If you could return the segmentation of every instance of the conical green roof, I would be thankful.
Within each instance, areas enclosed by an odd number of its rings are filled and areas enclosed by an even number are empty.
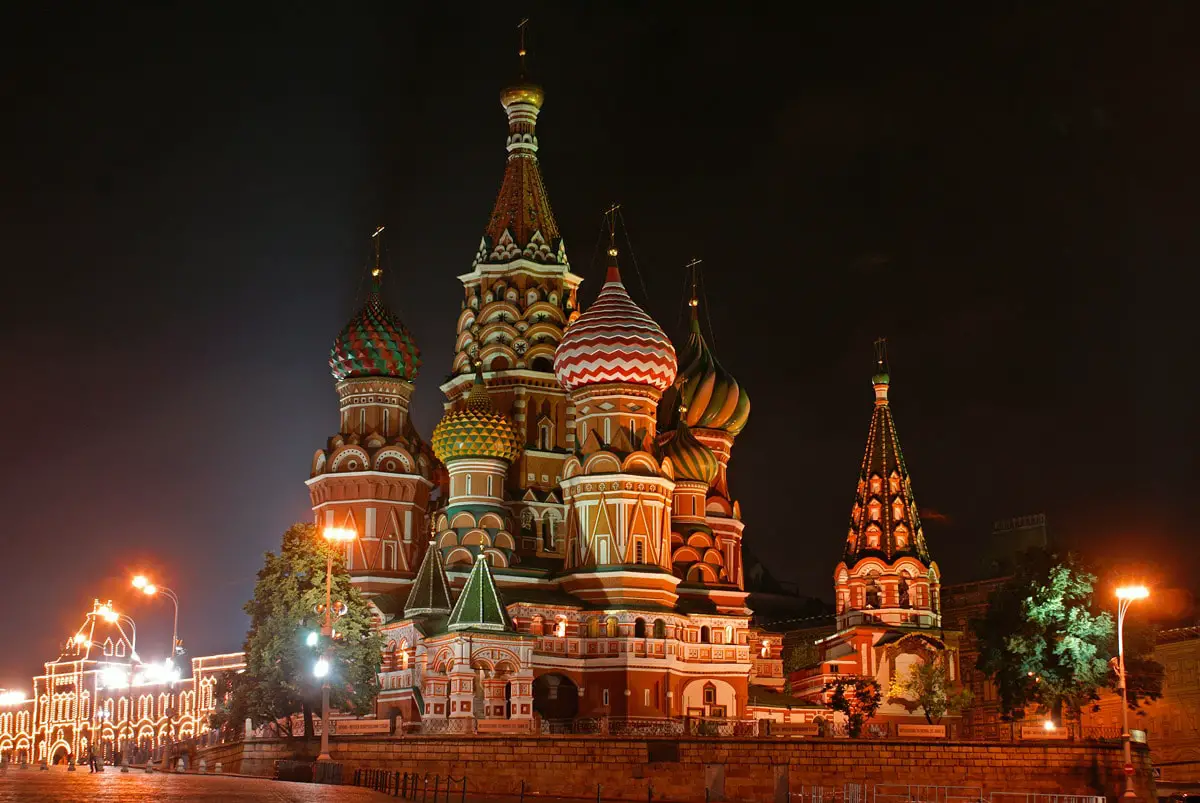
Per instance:
[[[477,555],[475,564],[448,620],[448,630],[476,630],[511,631],[515,629],[494,581],[486,556],[482,553]]]
[[[428,548],[406,602],[404,612],[406,617],[449,613],[454,606],[447,577],[441,561],[441,554],[434,541],[430,540]]]

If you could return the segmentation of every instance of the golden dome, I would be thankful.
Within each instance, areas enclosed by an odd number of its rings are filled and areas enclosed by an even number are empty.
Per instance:
[[[540,86],[530,83],[521,83],[502,89],[501,98],[502,105],[506,110],[515,103],[530,103],[536,108],[540,109],[544,100],[544,90]]]

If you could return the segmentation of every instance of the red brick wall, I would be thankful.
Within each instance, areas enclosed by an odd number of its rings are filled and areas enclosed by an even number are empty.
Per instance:
[[[653,785],[656,800],[704,801],[706,775],[723,773],[726,801],[770,801],[777,798],[776,772],[793,794],[808,785],[834,786],[847,782],[965,786],[990,791],[1027,791],[1118,796],[1122,784],[1120,746],[1050,743],[878,742],[846,740],[718,739],[641,740],[601,737],[509,738],[420,738],[336,740],[332,747],[333,760],[344,763],[348,780],[358,767],[467,777],[470,791],[514,792],[524,779],[527,791],[549,794],[592,796],[601,783],[604,797],[646,800],[648,785]],[[292,757],[303,742],[291,746],[279,740],[248,741],[241,762],[226,760],[226,771],[269,775],[274,759]],[[1151,800],[1149,752],[1139,746],[1134,757],[1138,795]],[[678,746],[678,762],[648,763],[648,744]],[[317,753],[315,740],[306,749],[311,757]]]

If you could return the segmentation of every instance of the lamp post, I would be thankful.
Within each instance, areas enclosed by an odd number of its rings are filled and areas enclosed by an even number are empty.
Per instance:
[[[137,575],[132,580],[132,586],[148,596],[155,596],[160,594],[171,600],[174,606],[174,613],[172,642],[167,661],[168,683],[170,690],[170,701],[169,720],[172,738],[174,736],[176,719],[173,672],[178,648],[178,627],[179,605],[178,597],[174,591],[164,586],[156,585],[143,575]],[[166,761],[164,757],[164,767]]]
[[[333,568],[333,548],[327,549],[326,596],[321,633],[325,640],[324,653],[314,666],[314,676],[322,680],[322,711],[321,718],[322,724],[320,750],[318,761],[331,759],[329,748],[329,708],[330,686],[329,679],[330,665],[329,661],[333,630],[332,572]],[[353,541],[357,535],[355,530],[347,528],[325,527],[321,533],[330,545]]]
[[[1126,799],[1137,799],[1133,787],[1131,748],[1131,736],[1128,725],[1128,714],[1126,670],[1123,643],[1123,625],[1125,616],[1132,602],[1148,597],[1149,591],[1144,585],[1119,587],[1116,591],[1118,602],[1118,620],[1117,624],[1118,646],[1118,664],[1119,684],[1122,695],[1121,705],[1122,711],[1122,737],[1125,769],[1125,787],[1122,797]]]

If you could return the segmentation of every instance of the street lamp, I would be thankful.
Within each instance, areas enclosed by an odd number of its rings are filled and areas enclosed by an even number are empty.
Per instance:
[[[1137,799],[1133,787],[1131,748],[1131,737],[1128,725],[1128,712],[1126,671],[1123,644],[1123,627],[1124,619],[1129,607],[1134,601],[1147,598],[1150,592],[1144,585],[1124,586],[1115,589],[1118,600],[1118,661],[1119,683],[1122,695],[1122,739],[1124,752],[1125,774],[1125,787],[1122,797],[1128,799]]]
[[[178,649],[178,631],[179,599],[174,591],[164,586],[156,585],[143,575],[137,575],[131,581],[134,588],[139,590],[147,596],[155,596],[160,594],[171,600],[174,606],[174,614],[172,644],[166,663],[168,679],[173,677],[171,671],[174,667]],[[168,712],[171,736],[175,731],[175,712],[174,680],[168,680],[170,691],[170,708]],[[167,762],[167,753],[164,751],[164,767]]]
[[[132,586],[148,596],[163,595],[172,601],[174,606],[174,617],[172,645],[169,653],[169,657],[173,664],[178,649],[178,627],[179,601],[175,592],[167,587],[157,585],[151,582],[143,575],[137,575],[132,580]]]
[[[333,548],[327,550],[326,597],[321,634],[325,639],[325,655],[314,665],[314,676],[322,679],[322,727],[320,752],[317,760],[330,760],[329,745],[329,706],[330,686],[328,677],[330,668],[329,653],[331,646],[333,630],[332,578],[333,562]],[[325,527],[322,532],[323,537],[332,545],[338,543],[347,543],[354,540],[357,536],[356,530],[348,528]]]

